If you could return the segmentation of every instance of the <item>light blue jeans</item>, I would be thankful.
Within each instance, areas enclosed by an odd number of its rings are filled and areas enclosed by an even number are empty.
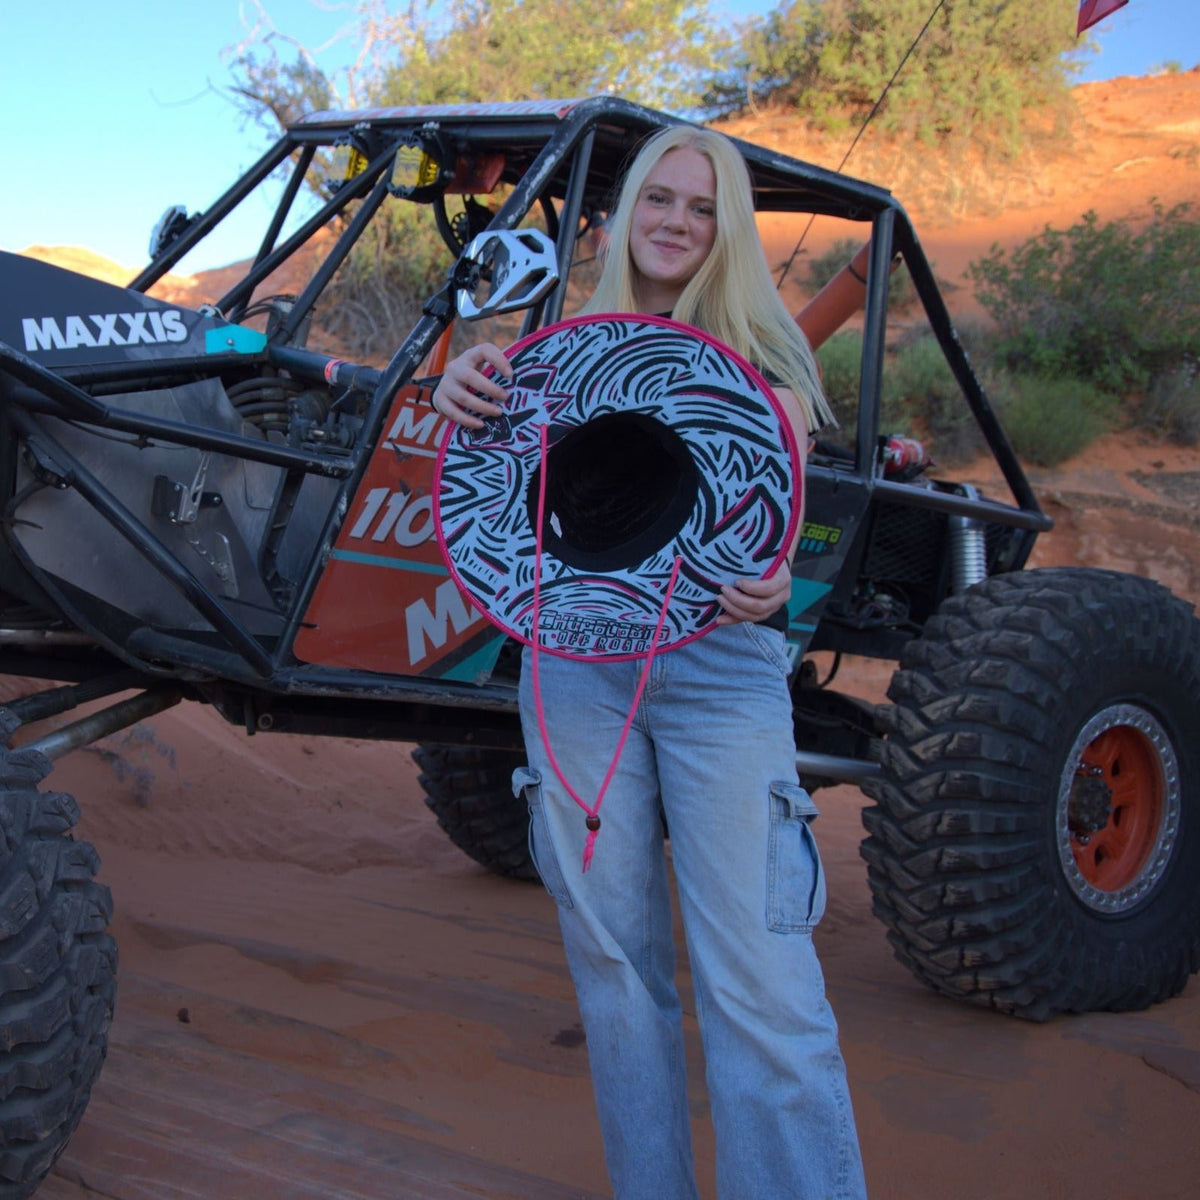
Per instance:
[[[581,1009],[609,1174],[618,1200],[693,1200],[697,1195],[692,1159],[680,1001],[677,993],[663,821],[667,826],[696,998],[716,1140],[718,1189],[721,1200],[841,1200],[866,1194],[846,1073],[811,934],[825,907],[825,882],[811,827],[817,809],[797,782],[783,635],[763,627],[739,623],[657,656],[602,810],[591,870],[582,872],[586,815],[560,784],[547,758],[546,741],[572,789],[593,804],[633,700],[643,662],[585,663],[539,654],[546,739],[538,726],[528,648],[522,671],[521,708],[530,767],[516,771],[513,788],[530,803],[532,850],[544,883],[557,902],[564,942]]]

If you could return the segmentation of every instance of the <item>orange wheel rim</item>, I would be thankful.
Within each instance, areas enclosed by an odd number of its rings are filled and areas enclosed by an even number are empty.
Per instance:
[[[1100,777],[1111,793],[1111,812],[1105,826],[1089,835],[1073,838],[1072,851],[1081,874],[1090,886],[1109,893],[1129,887],[1143,871],[1156,849],[1162,824],[1165,787],[1158,756],[1151,742],[1141,731],[1126,724],[1110,728],[1093,740],[1083,751],[1081,769]]]
[[[1176,858],[1182,824],[1183,790],[1178,757],[1168,728],[1148,709],[1137,703],[1117,701],[1095,712],[1079,729],[1063,763],[1058,785],[1056,822],[1058,859],[1068,889],[1079,902],[1101,916],[1118,917],[1140,907],[1163,882]]]

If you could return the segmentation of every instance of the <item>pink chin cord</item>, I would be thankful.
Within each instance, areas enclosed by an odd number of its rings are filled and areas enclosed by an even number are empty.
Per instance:
[[[587,838],[583,854],[582,871],[589,870],[593,858],[596,839],[601,826],[599,811],[606,792],[614,775],[647,681],[682,561],[681,557],[676,556],[652,640],[630,709],[625,721],[613,756],[594,803],[590,805],[582,798],[566,779],[551,748],[541,693],[539,667],[540,582],[543,547],[543,531],[547,469],[547,432],[544,424],[540,431],[540,465],[538,497],[533,598],[531,656],[533,693],[541,738],[551,767],[562,786],[586,815]]]

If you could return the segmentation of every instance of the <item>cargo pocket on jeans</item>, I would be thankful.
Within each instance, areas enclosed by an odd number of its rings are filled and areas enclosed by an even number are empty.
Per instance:
[[[806,790],[795,784],[778,782],[770,784],[770,819],[767,904],[769,928],[776,933],[809,933],[820,921],[826,906],[826,883],[818,848],[810,825],[819,812]]]
[[[546,890],[557,903],[569,909],[573,906],[555,851],[544,809],[540,773],[528,767],[520,767],[513,772],[512,783],[513,795],[524,799],[530,815],[529,840],[530,855]]]

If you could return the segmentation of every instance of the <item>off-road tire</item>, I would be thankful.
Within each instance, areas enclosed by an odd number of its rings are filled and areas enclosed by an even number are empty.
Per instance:
[[[90,844],[72,839],[70,831],[80,815],[75,799],[63,793],[41,793],[36,786],[50,769],[50,761],[38,752],[0,750],[0,1200],[30,1197],[60,1155],[82,1117],[104,1059],[115,997],[116,945],[107,930],[112,908],[109,890],[94,881],[99,859]]]
[[[524,801],[512,793],[512,773],[526,761],[522,752],[484,749],[464,746],[425,744],[413,751],[413,759],[422,770],[419,781],[426,794],[425,801],[453,843],[475,861],[496,874],[527,881],[539,880],[528,845],[529,817]]]
[[[1064,1011],[1139,1009],[1177,994],[1200,964],[1200,803],[1200,625],[1189,606],[1152,581],[1111,572],[1064,567],[995,577],[948,601],[906,649],[879,715],[886,729],[881,776],[863,787],[876,803],[863,813],[868,836],[863,845],[875,912],[883,922],[897,958],[937,992],[1039,1021]]]

